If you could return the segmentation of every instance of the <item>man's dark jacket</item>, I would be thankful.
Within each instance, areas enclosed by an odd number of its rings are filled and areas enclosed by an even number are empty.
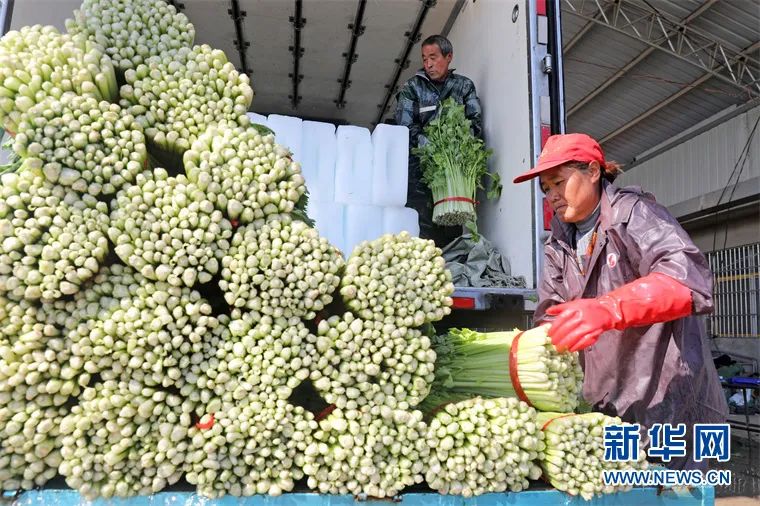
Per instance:
[[[396,124],[409,127],[410,133],[410,147],[416,147],[425,142],[423,131],[424,127],[438,114],[440,105],[446,98],[453,98],[456,102],[465,106],[465,115],[471,121],[473,134],[482,138],[482,127],[481,108],[474,84],[469,78],[458,74],[451,70],[443,82],[437,83],[431,80],[423,70],[419,70],[414,76],[407,81],[397,95]],[[425,186],[421,181],[418,160],[414,157],[410,157],[410,175],[409,185],[411,194],[414,187]]]

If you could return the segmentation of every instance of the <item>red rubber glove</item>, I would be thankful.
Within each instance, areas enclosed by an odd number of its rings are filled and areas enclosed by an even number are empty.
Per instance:
[[[692,303],[691,290],[671,277],[660,273],[652,273],[595,299],[581,299],[553,306],[546,310],[547,315],[555,316],[548,333],[558,351],[576,352],[594,344],[603,332],[614,329],[621,330],[631,327],[649,325],[674,320],[692,314]]]

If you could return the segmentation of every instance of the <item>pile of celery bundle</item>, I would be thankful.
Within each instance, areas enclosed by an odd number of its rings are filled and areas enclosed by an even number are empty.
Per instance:
[[[522,332],[518,330],[506,332],[481,333],[467,329],[451,329],[447,335],[434,337],[433,345],[437,355],[434,384],[422,407],[423,412],[443,404],[477,396],[492,397],[516,397],[543,411],[571,412],[577,408],[582,387],[583,375],[576,353],[559,353],[552,344],[544,326]]]
[[[545,451],[539,457],[539,462],[546,480],[557,489],[573,495],[579,495],[588,500],[599,494],[604,494],[631,489],[627,487],[605,485],[603,481],[603,472],[619,469],[644,469],[647,465],[644,451],[639,451],[639,460],[635,462],[613,462],[604,460],[604,427],[610,425],[618,425],[622,424],[621,419],[594,412],[578,415],[546,412],[537,414],[537,421],[544,434]]]
[[[461,495],[467,497],[490,492],[519,491],[529,488],[528,479],[539,479],[542,469],[535,462],[543,449],[543,435],[536,423],[536,411],[525,403],[513,398],[484,399],[474,398],[460,402],[448,404],[435,414],[429,425],[426,442],[431,449],[426,476],[427,485],[443,494]]]

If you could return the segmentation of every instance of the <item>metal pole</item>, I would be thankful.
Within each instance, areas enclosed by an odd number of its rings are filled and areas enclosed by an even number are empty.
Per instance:
[[[749,249],[745,247],[741,247],[741,257],[742,271],[740,284],[741,286],[741,296],[742,325],[743,335],[747,336],[751,336],[750,326],[750,314],[748,305],[749,297],[749,277],[750,273],[749,264]]]
[[[760,332],[758,318],[758,310],[760,306],[760,244],[756,244],[749,247],[749,254],[751,259],[750,264],[750,292],[748,295],[751,327],[752,336],[760,337]]]
[[[748,441],[751,447],[752,441],[750,430],[750,423],[748,405],[747,390],[746,386],[743,386],[742,389],[744,405],[746,427],[747,431]]]
[[[760,243],[754,245],[754,288],[753,308],[754,322],[754,335],[760,337]]]
[[[718,276],[721,280],[719,286],[718,295],[720,302],[720,309],[718,315],[718,319],[720,323],[720,336],[725,336],[726,330],[726,322],[725,318],[726,310],[725,281],[722,280],[725,274],[725,252],[717,252],[716,257],[717,261],[716,265]]]
[[[13,4],[14,0],[0,0],[0,28],[1,32],[0,35],[4,35],[10,28],[11,15],[13,10]]]
[[[729,295],[731,298],[731,309],[730,313],[731,317],[730,324],[731,336],[736,337],[736,278],[734,277],[736,274],[736,251],[732,250],[728,250],[728,255],[730,268],[729,283]]]

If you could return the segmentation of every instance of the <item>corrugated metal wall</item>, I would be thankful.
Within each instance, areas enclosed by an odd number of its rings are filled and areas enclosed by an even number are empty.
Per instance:
[[[659,202],[667,206],[672,206],[716,191],[720,192],[729,183],[729,177],[740,158],[741,154],[760,115],[759,106],[689,140],[630,169],[618,179],[618,185],[638,185],[655,194]],[[760,176],[760,126],[750,144],[748,157],[739,181],[745,181]],[[721,201],[726,203],[728,195]]]

